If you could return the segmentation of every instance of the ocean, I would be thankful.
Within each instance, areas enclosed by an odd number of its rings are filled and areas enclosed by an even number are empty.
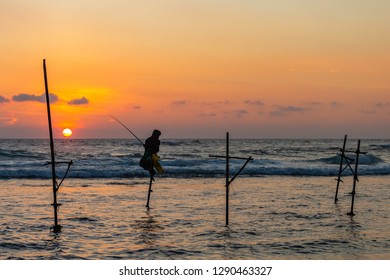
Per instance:
[[[340,158],[337,154],[344,140],[238,140],[232,139],[230,143],[231,156],[244,157],[252,156],[254,160],[241,172],[243,177],[282,176],[337,176]],[[55,141],[56,161],[66,161],[73,160],[74,164],[68,178],[89,179],[102,178],[100,179],[144,177],[149,175],[138,164],[143,152],[143,148],[140,143],[135,140],[96,140],[67,139]],[[225,169],[224,160],[209,157],[209,155],[225,155],[225,140],[163,140],[160,149],[161,161],[167,172],[161,177],[168,178],[211,178],[224,176]],[[49,165],[43,165],[50,160],[49,140],[13,140],[0,140],[0,179],[44,179],[51,178],[51,169]],[[368,153],[360,155],[359,166],[359,175],[390,175],[390,140],[363,140],[361,144],[361,151]],[[356,150],[357,140],[347,140],[347,150]],[[231,160],[232,170],[239,168],[243,162],[239,160]],[[57,166],[59,175],[67,168],[66,164]],[[354,153],[346,155],[352,158],[356,157]]]
[[[225,227],[225,160],[209,155],[225,155],[225,140],[185,139],[162,139],[159,155],[166,173],[156,175],[149,210],[145,208],[149,180],[148,173],[137,165],[144,149],[136,140],[122,139],[67,139],[55,141],[56,161],[74,161],[58,193],[59,210],[59,221],[63,230],[57,234],[50,230],[53,220],[51,174],[49,141],[41,139],[1,139],[0,147],[0,259],[89,259],[93,260],[132,259],[314,259],[390,259],[390,140],[362,140],[359,164],[354,209],[355,216],[346,215],[351,206],[352,174],[349,168],[344,171],[336,205],[334,199],[340,160],[338,153],[344,139],[259,139],[255,140],[235,139],[230,140],[230,156],[253,158],[231,185],[230,197],[229,226]],[[246,160],[232,159],[230,163],[231,177],[239,170]],[[355,158],[357,139],[347,140],[348,157]],[[58,164],[57,169],[58,180],[66,173],[67,164]]]

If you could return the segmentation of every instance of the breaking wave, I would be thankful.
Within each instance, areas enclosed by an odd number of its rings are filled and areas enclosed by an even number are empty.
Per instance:
[[[374,165],[379,164],[385,162],[381,158],[372,154],[361,154],[359,157],[359,165]],[[340,164],[341,158],[341,157],[337,155],[331,157],[319,159],[321,161],[328,164]],[[355,155],[346,155],[348,158],[354,161],[355,159]]]
[[[337,176],[341,157],[331,148],[337,146],[338,142],[327,140],[233,140],[231,147],[232,156],[246,157],[250,155],[255,159],[249,162],[240,176]],[[143,148],[135,141],[117,139],[113,140],[108,139],[100,140],[83,140],[61,141],[56,143],[56,160],[61,161],[74,160],[68,176],[72,178],[119,178],[148,177],[148,172],[139,167],[138,162],[143,153]],[[225,173],[225,159],[210,157],[210,154],[224,155],[225,151],[225,140],[163,140],[160,149],[161,163],[165,169],[165,173],[156,176],[179,178],[204,177],[223,177]],[[45,179],[51,178],[51,171],[50,166],[45,164],[50,158],[46,140],[0,140],[0,179]],[[361,154],[359,160],[359,175],[390,175],[390,149],[386,141],[369,143],[368,154]],[[230,171],[233,176],[241,167],[245,161],[231,159],[230,164]],[[58,165],[56,169],[59,177],[66,173],[66,166]],[[349,159],[355,158],[355,154],[348,154]]]

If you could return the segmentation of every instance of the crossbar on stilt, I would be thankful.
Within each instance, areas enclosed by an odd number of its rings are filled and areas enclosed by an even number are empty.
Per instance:
[[[249,161],[253,160],[252,156],[247,158],[239,157],[234,157],[230,156],[229,152],[229,134],[227,131],[226,136],[226,154],[225,156],[213,155],[209,155],[209,157],[220,158],[225,158],[226,160],[226,165],[225,178],[226,182],[225,185],[226,189],[225,208],[225,223],[227,227],[229,224],[229,199],[230,185],[234,180],[242,171],[245,167]],[[232,179],[228,179],[230,178],[230,159],[245,159],[246,161],[245,163],[238,172],[234,175]]]

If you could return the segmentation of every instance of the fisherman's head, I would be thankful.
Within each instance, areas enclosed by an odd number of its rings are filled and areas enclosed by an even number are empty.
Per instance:
[[[159,138],[159,137],[161,134],[162,133],[158,130],[156,129],[154,130],[153,131],[152,136],[158,138]]]

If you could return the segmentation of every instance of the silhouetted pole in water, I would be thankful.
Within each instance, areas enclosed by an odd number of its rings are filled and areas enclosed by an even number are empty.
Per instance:
[[[230,186],[229,178],[230,174],[229,169],[229,134],[227,131],[226,136],[226,226],[228,226],[229,222],[229,184]]]
[[[44,80],[45,84],[45,89],[47,109],[48,119],[49,130],[50,142],[51,157],[51,161],[46,164],[51,164],[52,168],[52,173],[53,195],[53,204],[52,204],[54,212],[54,222],[53,231],[58,233],[61,229],[61,227],[58,223],[58,209],[61,204],[57,203],[57,193],[60,187],[67,175],[69,171],[70,167],[73,163],[73,161],[65,162],[56,162],[55,160],[54,141],[53,137],[51,117],[50,106],[50,102],[48,84],[46,65],[45,58],[43,61]],[[61,163],[67,163],[68,167],[64,176],[59,184],[57,182],[56,178],[57,178],[56,174],[55,165]]]
[[[355,173],[351,166],[351,163],[356,159],[353,159],[349,157],[347,157],[345,153],[348,152],[352,153],[356,153],[356,151],[348,150],[345,149],[346,145],[347,135],[345,135],[344,139],[343,148],[340,148],[340,154],[338,154],[340,157],[340,163],[338,175],[338,178],[336,179],[337,183],[335,196],[334,203],[337,203],[338,199],[338,195],[339,187],[340,182],[344,182],[343,181],[341,178],[342,173],[343,173],[348,167],[353,175]],[[346,164],[343,168],[343,164],[345,162]]]
[[[356,182],[358,181],[358,168],[359,156],[361,152],[360,151],[360,140],[358,140],[358,144],[356,152],[356,157],[354,174],[353,183],[352,197],[351,206],[351,211],[348,213],[347,214],[351,216],[353,216],[355,215],[353,211],[354,207],[354,202],[356,186]]]
[[[341,157],[339,169],[338,178],[335,180],[337,180],[337,184],[336,189],[335,198],[334,202],[337,203],[338,199],[337,197],[338,195],[339,185],[341,180],[341,176],[343,164],[344,159],[345,155],[345,149],[347,137],[347,135],[345,135],[343,145],[343,149],[342,147],[340,156]]]
[[[149,211],[149,207],[150,197],[152,190],[152,186],[153,178],[151,175],[150,180],[148,192],[147,201],[146,207]]]
[[[351,211],[347,213],[347,214],[351,216],[355,215],[353,210],[354,208],[354,202],[356,190],[356,184],[359,180],[358,179],[358,172],[359,158],[360,154],[366,154],[366,152],[361,152],[360,150],[360,146],[361,140],[358,140],[357,149],[356,151],[348,150],[348,151],[345,149],[346,145],[347,135],[345,135],[344,139],[343,148],[339,150],[342,152],[338,155],[341,157],[339,171],[337,181],[336,191],[335,198],[335,202],[336,204],[338,200],[337,195],[338,195],[339,183],[342,182],[341,177],[342,172],[346,169],[349,168],[351,172],[353,175],[353,189],[351,193],[352,195],[351,207]],[[345,154],[345,152],[348,152],[355,153],[355,159],[348,158]],[[351,164],[354,160],[355,162],[355,166],[354,170],[352,169]],[[343,169],[343,163],[345,159],[346,165]]]
[[[229,189],[230,185],[234,180],[242,171],[245,167],[249,161],[253,160],[252,156],[247,158],[239,157],[231,157],[229,154],[229,134],[227,131],[226,136],[226,155],[224,156],[213,155],[209,155],[209,157],[221,158],[225,158],[226,160],[226,185],[225,183],[226,191],[226,213],[225,217],[226,226],[230,225],[229,224]],[[230,175],[230,167],[229,163],[230,159],[243,159],[247,161],[245,163],[238,172],[234,175],[232,179],[229,179]]]
[[[53,194],[53,198],[54,220],[54,224],[55,222],[53,229],[54,232],[58,232],[62,229],[60,225],[58,225],[58,207],[61,205],[57,203],[57,184],[56,180],[55,159],[54,144],[51,119],[50,104],[48,85],[46,66],[46,63],[44,59],[43,61],[44,78],[45,84],[45,88],[46,98],[47,108],[48,120],[49,130],[50,142],[51,158],[52,174]]]

